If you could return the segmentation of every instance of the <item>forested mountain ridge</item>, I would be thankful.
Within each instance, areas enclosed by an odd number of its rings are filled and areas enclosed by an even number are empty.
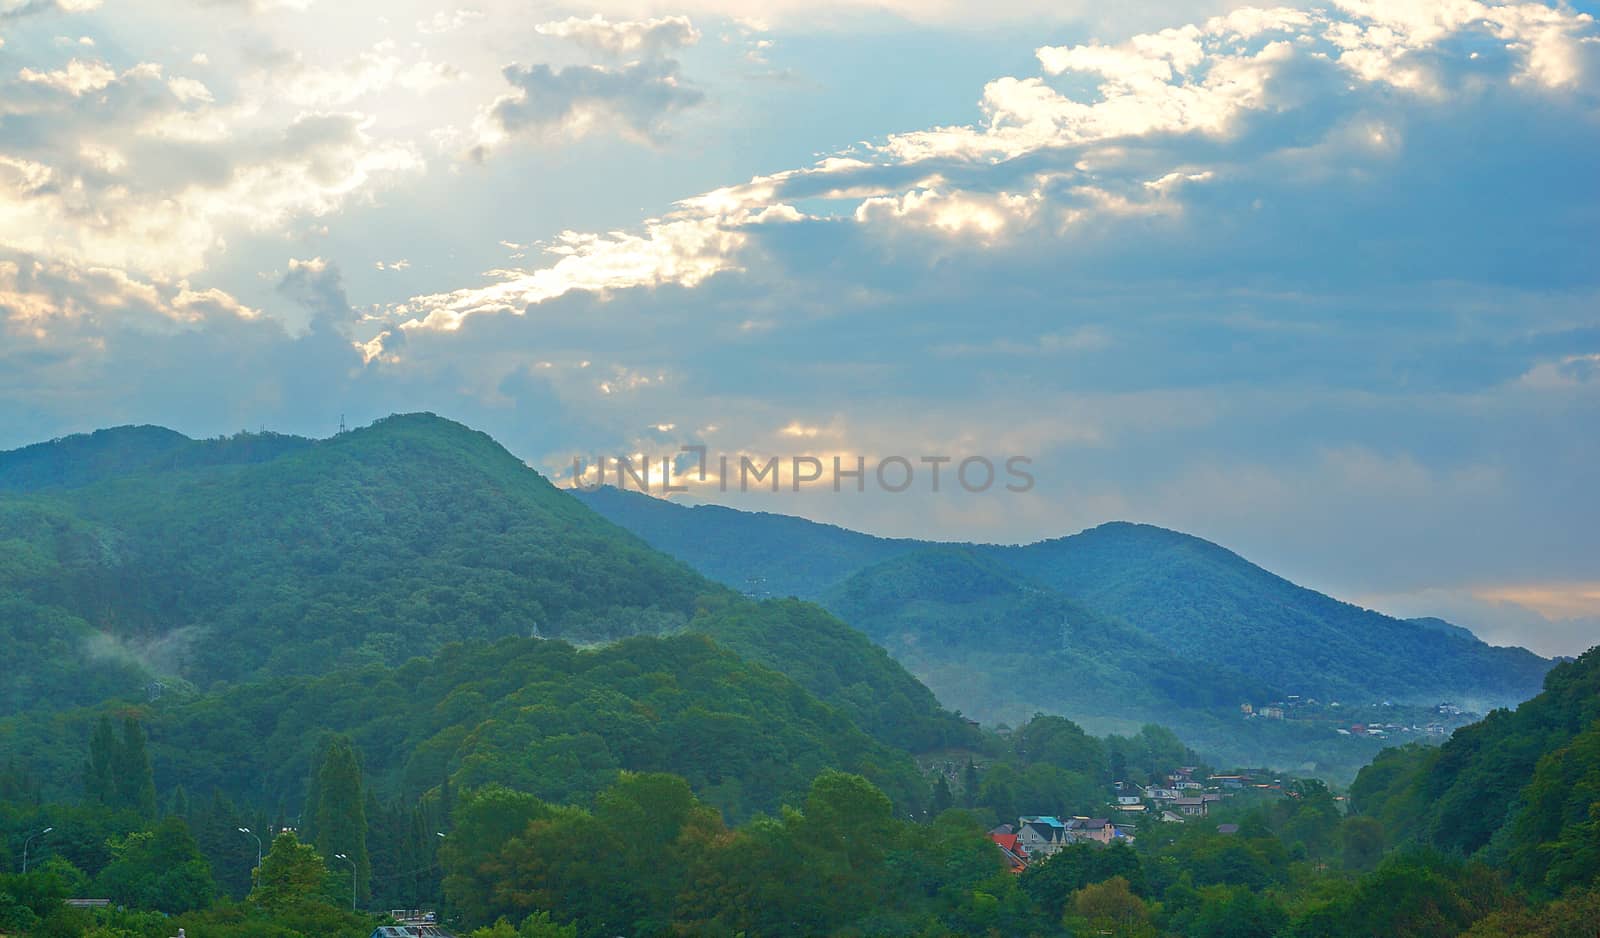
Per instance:
[[[315,674],[372,663],[396,665],[454,643],[533,635],[585,642],[695,630],[710,634],[743,656],[795,675],[802,685],[847,710],[866,729],[908,749],[937,744],[962,729],[925,688],[857,632],[822,612],[748,602],[601,518],[482,434],[431,414],[395,416],[325,440],[251,434],[200,442],[152,427],[109,431],[0,454],[0,477],[12,491],[0,498],[0,646],[17,665],[0,699],[0,712],[81,705],[135,693],[153,676],[205,688],[281,675]]]
[[[898,556],[860,571],[824,595],[821,603],[885,647],[945,699],[960,700],[963,711],[1016,724],[1040,710],[1067,714],[1096,726],[1167,720],[1192,727],[1192,714],[1176,715],[1171,708],[1175,700],[1192,710],[1236,713],[1239,701],[1269,699],[1277,693],[1271,687],[1232,671],[1179,658],[1154,640],[1117,619],[1099,614],[1047,588],[1036,586],[969,546],[933,546]]]
[[[1237,674],[1286,694],[1361,701],[1391,699],[1421,702],[1466,698],[1512,704],[1536,693],[1549,662],[1523,649],[1490,647],[1461,629],[1398,619],[1348,604],[1289,582],[1204,539],[1152,526],[1113,522],[1074,535],[1021,546],[944,544],[879,538],[795,518],[712,507],[689,507],[610,488],[576,493],[599,512],[712,577],[739,587],[754,579],[772,591],[817,600],[850,620],[844,583],[872,567],[928,549],[962,547],[1019,583],[1059,596],[1064,617],[1072,608],[1122,622],[1179,657]],[[782,557],[831,557],[805,564],[782,564]],[[950,705],[977,711],[966,702],[952,697]]]
[[[109,428],[0,452],[0,492],[21,492],[73,488],[112,478],[144,472],[264,461],[313,444],[310,439],[275,433],[247,434],[210,440],[195,440],[163,427],[145,425]]]
[[[1386,750],[1360,774],[1351,789],[1352,810],[1382,821],[1395,842],[1416,841],[1454,854],[1477,856],[1508,870],[1519,884],[1541,896],[1559,896],[1566,888],[1588,884],[1600,865],[1600,650],[1597,646],[1575,660],[1558,663],[1548,674],[1543,692],[1513,710],[1497,710],[1478,723],[1460,729],[1440,748],[1407,747]]]
[[[585,651],[559,641],[509,637],[491,643],[449,644],[432,657],[389,668],[375,663],[318,676],[290,676],[234,685],[206,695],[169,693],[156,700],[115,709],[137,715],[148,732],[156,786],[165,793],[181,786],[198,795],[216,790],[241,803],[274,805],[291,819],[298,815],[319,742],[330,733],[348,736],[362,753],[367,782],[381,797],[414,801],[447,780],[462,791],[496,783],[558,802],[584,802],[616,778],[617,771],[667,771],[685,778],[701,798],[734,820],[777,809],[781,798],[802,793],[813,777],[829,767],[862,773],[902,804],[920,807],[927,789],[911,757],[868,736],[843,709],[828,706],[778,672],[742,659],[701,634],[663,638],[637,637]],[[42,780],[47,797],[66,798],[78,790],[83,747],[103,707],[1,721],[0,763],[26,764]]]
[[[1112,522],[1066,537],[1024,546],[991,548],[999,561],[1093,608],[1121,617],[1182,656],[1230,667],[1299,695],[1348,700],[1380,698],[1418,702],[1468,698],[1502,704],[1519,702],[1536,692],[1551,663],[1524,649],[1492,647],[1461,630],[1393,618],[1296,585],[1209,541],[1154,526]]]

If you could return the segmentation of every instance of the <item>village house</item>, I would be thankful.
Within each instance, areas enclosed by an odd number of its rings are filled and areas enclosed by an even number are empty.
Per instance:
[[[1024,816],[1019,819],[1016,832],[1019,843],[1029,856],[1043,858],[1051,856],[1058,852],[1070,842],[1066,835],[1066,823],[1052,816]]]
[[[1223,799],[1223,795],[1215,794],[1203,794],[1196,797],[1180,798],[1173,802],[1173,808],[1179,813],[1186,816],[1207,816],[1212,806]]]
[[[1110,844],[1115,836],[1115,828],[1111,821],[1105,818],[1089,818],[1075,817],[1066,822],[1066,829],[1071,842],[1094,842],[1102,844]]]
[[[1019,874],[1026,869],[1029,861],[1029,855],[1026,849],[1021,843],[1018,835],[1012,832],[1011,825],[1002,825],[989,832],[988,836],[997,845],[1012,874]]]

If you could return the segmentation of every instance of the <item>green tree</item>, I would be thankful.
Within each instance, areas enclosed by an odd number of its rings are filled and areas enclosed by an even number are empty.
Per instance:
[[[185,822],[178,817],[167,817],[151,831],[135,833],[113,842],[114,860],[95,879],[95,890],[121,905],[173,914],[206,907],[217,894],[211,872]]]
[[[361,902],[370,898],[371,867],[367,841],[368,829],[360,764],[350,738],[341,736],[332,739],[317,776],[318,801],[316,809],[316,844],[323,857],[344,854],[355,867],[356,901]]]
[[[85,772],[85,795],[90,801],[113,806],[117,800],[115,775],[119,746],[110,717],[102,715],[90,740],[89,756]]]
[[[269,910],[323,897],[329,871],[323,859],[312,845],[300,843],[293,831],[285,831],[273,839],[271,850],[263,859],[255,878],[255,885],[248,898],[250,903]]]
[[[137,811],[142,817],[155,818],[157,811],[157,800],[152,767],[144,729],[137,719],[130,715],[124,719],[122,743],[113,757],[115,805]]]
[[[1132,892],[1126,879],[1116,876],[1099,883],[1087,885],[1073,894],[1069,912],[1064,922],[1077,933],[1117,936],[1119,938],[1154,938],[1155,930],[1151,924],[1149,911],[1144,902]]]
[[[1345,869],[1357,872],[1367,871],[1375,867],[1382,856],[1385,844],[1383,825],[1376,819],[1364,816],[1352,816],[1345,819],[1340,826],[1341,855]]]

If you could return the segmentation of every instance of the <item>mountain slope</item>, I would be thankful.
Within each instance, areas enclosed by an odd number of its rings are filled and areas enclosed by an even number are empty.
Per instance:
[[[1514,710],[1497,710],[1480,722],[1460,729],[1439,749],[1412,747],[1386,750],[1360,774],[1351,789],[1352,809],[1383,821],[1392,842],[1420,841],[1447,852],[1479,856],[1508,870],[1525,888],[1554,897],[1569,887],[1593,883],[1600,870],[1600,647],[1574,660],[1557,664],[1546,678],[1544,691]]]
[[[1297,586],[1208,541],[1153,526],[1114,522],[1071,536],[1023,546],[967,545],[969,553],[1061,602],[1125,624],[1179,659],[1202,663],[1285,693],[1359,701],[1390,699],[1423,703],[1452,698],[1511,704],[1537,692],[1549,662],[1523,649],[1490,647],[1465,630],[1388,617]],[[917,551],[952,546],[877,538],[794,518],[716,508],[689,508],[635,493],[604,489],[577,495],[596,510],[707,574],[738,588],[754,580],[775,588],[785,586],[802,598],[818,599],[856,626],[859,611],[843,601],[842,585],[871,567]],[[828,552],[830,545],[844,545],[844,552],[828,563],[811,563],[798,571],[783,559]],[[939,593],[952,607],[940,615],[959,616],[968,598]],[[921,599],[918,615],[926,617],[928,600]],[[968,709],[959,695],[947,703]]]
[[[1271,689],[1240,676],[1176,657],[1158,643],[1121,622],[1092,611],[1052,591],[1029,583],[971,548],[936,546],[896,557],[860,571],[824,596],[823,604],[885,647],[944,699],[956,700],[971,715],[1018,722],[1040,710],[1070,714],[1095,726],[1108,722],[1171,720],[1171,703],[1177,699],[1194,709],[1235,711],[1239,701],[1267,697]]]
[[[742,659],[702,635],[638,637],[587,651],[559,642],[520,638],[446,646],[435,656],[392,669],[372,664],[319,676],[284,677],[232,686],[204,695],[173,693],[135,707],[111,706],[113,712],[137,712],[149,733],[159,790],[220,791],[244,803],[282,806],[291,817],[299,811],[315,753],[327,732],[349,734],[362,753],[364,774],[380,793],[412,800],[449,778],[459,791],[497,783],[557,801],[582,803],[615,779],[618,770],[671,772],[685,777],[701,796],[734,818],[775,811],[784,798],[801,794],[814,776],[828,767],[866,774],[907,808],[920,807],[927,789],[911,757],[869,737],[839,709],[829,707],[778,672]],[[81,771],[84,744],[105,706],[57,714],[31,714],[0,723],[0,760],[17,759],[42,778],[56,798],[74,791]]]
[[[707,580],[591,511],[482,434],[431,415],[404,415],[322,441],[273,436],[194,441],[152,427],[110,431],[0,455],[0,473],[13,489],[0,502],[0,605],[14,613],[0,623],[0,647],[21,649],[46,634],[55,642],[48,656],[22,655],[0,703],[5,709],[60,708],[134,692],[152,675],[202,688],[271,676],[320,673],[372,663],[397,665],[455,642],[535,635],[585,642],[695,630],[710,634],[746,657],[785,671],[898,746],[935,745],[964,731],[927,690],[859,633],[819,611],[802,622],[782,607],[757,605]],[[861,688],[883,687],[892,705],[863,694]],[[797,643],[797,628],[815,640]]]
[[[790,516],[761,512],[746,512],[715,505],[686,506],[607,485],[592,490],[574,489],[573,494],[598,513],[645,540],[655,548],[687,562],[705,576],[738,589],[771,595],[816,599],[867,566],[925,548],[928,543],[907,539],[887,539]]]
[[[1496,704],[1517,702],[1535,693],[1550,662],[1522,649],[1491,647],[1469,635],[1385,616],[1300,587],[1202,539],[1148,525],[1108,523],[1076,535],[1026,546],[991,548],[998,561],[1093,608],[1123,618],[1180,655],[1228,667],[1303,696],[1346,699],[1388,698],[1424,702],[1447,698],[1487,699]]]

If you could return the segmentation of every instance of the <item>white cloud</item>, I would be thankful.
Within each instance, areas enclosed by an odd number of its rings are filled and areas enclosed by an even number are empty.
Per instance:
[[[451,10],[440,10],[427,19],[417,21],[416,28],[420,34],[441,34],[455,31],[471,23],[483,20],[486,16],[482,11],[466,8],[459,8]]]
[[[411,318],[408,327],[454,330],[471,314],[516,312],[576,290],[599,293],[613,290],[669,284],[691,288],[717,272],[733,268],[733,257],[746,238],[738,227],[752,219],[709,218],[651,222],[642,236],[618,233],[603,236],[566,232],[545,251],[561,258],[548,268],[516,273],[493,285],[413,298],[395,311]]]
[[[298,216],[327,214],[372,183],[420,168],[420,159],[407,147],[373,138],[367,118],[352,114],[302,113],[275,127],[261,122],[254,109],[216,103],[208,86],[182,75],[165,80],[161,66],[144,62],[119,72],[104,63],[74,59],[58,70],[21,70],[16,80],[0,88],[0,116],[25,117],[43,131],[14,141],[0,141],[0,244],[43,257],[177,278],[198,271],[231,230],[263,230]]]
[[[464,74],[454,66],[430,60],[424,56],[407,61],[397,54],[394,43],[384,41],[335,67],[309,65],[298,61],[271,71],[266,79],[270,86],[296,104],[307,107],[326,108],[345,106],[367,96],[399,89],[418,94],[424,94],[462,79]]]
[[[588,18],[571,17],[564,20],[544,23],[535,28],[540,35],[570,40],[584,47],[612,57],[627,59],[661,57],[670,51],[693,45],[700,39],[700,33],[686,16],[671,16],[639,21],[609,21],[602,15],[596,14]]]

